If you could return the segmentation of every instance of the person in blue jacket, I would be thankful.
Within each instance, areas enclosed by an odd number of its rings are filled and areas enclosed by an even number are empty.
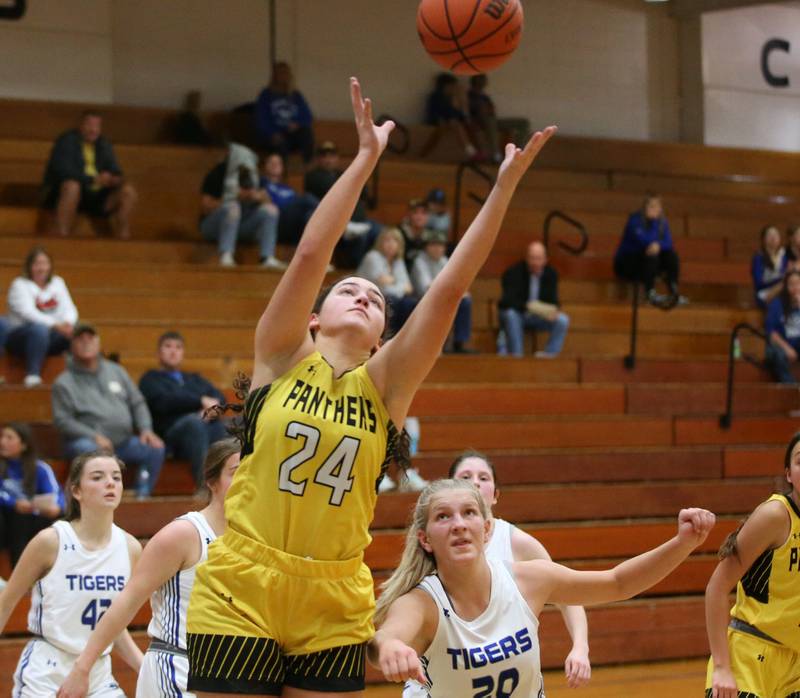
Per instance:
[[[793,384],[797,382],[791,370],[792,364],[796,363],[800,354],[800,271],[792,270],[786,275],[779,297],[768,305],[765,323],[765,329],[768,339],[766,351],[766,363],[777,382]]]
[[[760,236],[760,250],[754,254],[751,264],[751,275],[753,280],[756,304],[764,311],[781,292],[789,258],[783,245],[780,231],[773,225],[768,225],[762,229]]]
[[[312,127],[313,116],[308,104],[300,91],[294,88],[291,69],[287,62],[276,62],[273,67],[270,83],[260,94],[256,102],[254,114],[256,131],[261,145],[266,148],[280,153],[285,158],[291,151],[299,151],[305,163],[312,161],[314,150],[314,139]]]
[[[0,432],[0,539],[9,552],[14,566],[28,542],[40,531],[50,526],[53,521],[61,516],[64,510],[64,495],[51,467],[37,458],[31,430],[27,425],[13,422],[5,425]]]
[[[671,295],[678,297],[678,285],[680,262],[674,248],[669,224],[664,213],[663,206],[660,196],[653,194],[647,194],[642,209],[630,215],[614,259],[614,271],[617,276],[628,281],[637,281],[643,283],[648,300],[654,303],[662,302],[665,298],[657,293],[654,287],[657,278],[664,277],[666,281]]]

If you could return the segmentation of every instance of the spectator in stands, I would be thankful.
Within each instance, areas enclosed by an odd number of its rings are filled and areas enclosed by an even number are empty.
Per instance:
[[[665,303],[668,298],[656,292],[654,285],[657,278],[664,277],[668,286],[670,295],[684,304],[687,300],[678,294],[679,259],[674,249],[671,233],[660,196],[649,193],[645,198],[642,209],[630,215],[614,258],[614,271],[617,276],[627,281],[643,283],[648,301],[655,304]]]
[[[482,149],[487,152],[494,162],[500,162],[502,158],[502,149],[505,141],[512,142],[519,146],[523,145],[530,131],[530,125],[528,120],[524,118],[510,118],[498,119],[494,103],[490,96],[485,92],[488,82],[488,77],[484,74],[470,76],[470,87],[467,93],[467,100],[469,112],[469,117]]]
[[[342,237],[335,248],[345,266],[352,268],[357,267],[380,233],[381,226],[375,221],[368,219],[366,211],[366,191],[363,191]],[[305,193],[315,197],[317,205],[342,174],[337,145],[331,141],[325,141],[318,147],[316,166],[306,173],[304,181]]]
[[[285,62],[277,62],[273,67],[270,83],[260,94],[255,105],[255,127],[261,145],[267,149],[277,151],[285,158],[290,152],[299,151],[305,163],[310,163],[314,152],[314,138],[312,124],[313,119],[311,110],[301,92],[295,89],[291,67]]]
[[[427,195],[426,200],[428,216],[427,221],[427,227],[431,229],[445,234],[449,241],[450,237],[452,224],[451,214],[447,204],[446,194],[442,188],[434,188]]]
[[[787,264],[793,268],[798,268],[798,264],[800,261],[800,224],[792,224],[787,230],[787,242],[785,247],[787,260],[788,260]]]
[[[790,367],[797,362],[800,351],[800,271],[789,271],[781,287],[781,292],[778,298],[768,305],[765,326],[768,342],[766,350],[766,362],[776,381],[783,383],[797,383]]]
[[[525,260],[511,266],[502,275],[502,295],[499,304],[501,335],[498,342],[498,353],[521,357],[523,353],[524,330],[549,331],[549,338],[544,350],[536,352],[535,356],[542,358],[554,358],[561,352],[569,324],[569,317],[559,309],[558,272],[548,263],[547,250],[541,242],[532,242],[528,247]]]
[[[424,247],[415,257],[411,271],[411,277],[415,292],[420,299],[427,292],[433,281],[444,268],[448,261],[446,254],[447,244],[447,236],[442,232],[431,230],[426,230],[422,237]],[[471,309],[471,297],[468,292],[460,300],[454,320],[452,335],[452,353],[474,353],[466,347],[470,339],[472,326]]]
[[[285,180],[285,167],[284,158],[278,153],[269,153],[263,161],[261,172],[261,185],[268,193],[272,202],[279,209],[278,238],[280,242],[294,245],[298,243],[307,222],[319,202],[317,198],[310,194],[298,194]]]
[[[390,327],[393,334],[400,330],[416,305],[412,286],[404,259],[404,238],[398,228],[386,227],[379,235],[372,249],[367,253],[357,269],[356,274],[373,282],[379,287],[391,309]]]
[[[8,334],[5,346],[10,353],[24,358],[26,366],[25,387],[34,387],[42,384],[41,372],[46,356],[60,354],[68,350],[74,326],[78,318],[78,313],[65,282],[60,276],[54,275],[52,259],[44,248],[36,246],[28,254],[24,263],[24,273],[13,281],[8,291]]]
[[[225,159],[210,170],[204,178],[201,190],[201,215],[199,229],[205,240],[218,243],[219,262],[222,267],[236,267],[234,253],[237,242],[258,242],[261,266],[268,269],[282,270],[287,266],[274,256],[277,240],[279,210],[271,201],[268,193],[260,184],[256,154],[247,147],[233,143],[229,145]]]
[[[461,87],[456,77],[449,73],[441,73],[436,76],[434,89],[427,98],[424,124],[436,127],[429,139],[422,149],[420,154],[424,158],[434,149],[445,132],[450,131],[455,134],[464,152],[465,157],[471,159],[482,157],[475,145],[470,131]]]
[[[79,128],[70,130],[60,135],[54,143],[45,172],[42,190],[43,205],[47,209],[55,209],[56,234],[63,236],[70,234],[77,212],[83,212],[93,217],[103,218],[110,217],[116,236],[123,239],[130,237],[130,219],[138,196],[132,185],[124,180],[110,141],[101,135],[102,127],[102,117],[97,111],[87,110],[82,116]]]
[[[405,256],[406,264],[411,267],[416,256],[424,247],[424,233],[429,230],[429,217],[428,207],[424,199],[415,198],[409,201],[406,215],[400,224],[399,228],[404,237],[405,243]]]
[[[151,416],[144,398],[123,367],[102,357],[100,351],[100,338],[92,325],[80,324],[74,328],[71,346],[72,355],[65,370],[55,381],[52,391],[53,422],[64,440],[65,456],[70,459],[84,453],[98,450],[116,455],[130,466],[138,466],[136,490],[139,499],[149,496],[156,483],[165,459],[164,442],[153,432]]]
[[[0,432],[0,543],[10,551],[12,566],[16,564],[26,545],[37,533],[51,525],[53,521],[62,515],[64,508],[64,495],[50,466],[37,458],[35,445],[30,427],[19,423],[7,423]]]
[[[786,250],[782,245],[781,234],[776,226],[768,225],[762,229],[760,236],[760,250],[754,254],[751,264],[751,271],[754,287],[756,304],[763,310],[767,309],[773,299],[777,297],[781,292],[788,262]]]
[[[225,396],[200,374],[181,370],[184,357],[184,339],[178,332],[170,331],[161,335],[158,344],[158,358],[161,368],[147,371],[140,380],[139,387],[146,400],[153,419],[154,430],[164,442],[168,450],[174,457],[189,460],[197,490],[203,490],[203,465],[210,445],[226,437],[227,433],[224,423],[219,420],[203,420],[204,411],[225,403]]]
[[[191,90],[186,95],[182,111],[177,115],[174,126],[174,135],[177,143],[188,145],[209,145],[213,143],[213,138],[203,123],[200,113],[201,107],[202,95],[199,90]]]

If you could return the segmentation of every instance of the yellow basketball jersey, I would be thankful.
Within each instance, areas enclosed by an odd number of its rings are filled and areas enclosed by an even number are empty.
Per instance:
[[[730,615],[748,623],[775,640],[795,651],[800,651],[800,511],[792,498],[776,493],[766,501],[780,501],[788,511],[791,523],[790,533],[785,543],[776,549],[766,551],[758,557],[737,585],[737,598]]]
[[[241,462],[226,498],[225,510],[230,527],[239,533],[273,548],[298,556],[321,560],[343,560],[359,556],[372,540],[368,530],[374,514],[378,484],[398,437],[380,396],[363,364],[336,378],[331,367],[318,352],[314,352],[270,385],[254,390],[245,403],[246,433]]]

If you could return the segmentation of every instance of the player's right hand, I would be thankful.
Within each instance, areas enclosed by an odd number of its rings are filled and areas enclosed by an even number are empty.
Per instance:
[[[711,698],[737,698],[738,694],[738,688],[732,672],[729,668],[714,668],[712,676],[712,685]]]
[[[89,690],[88,674],[76,667],[73,668],[56,694],[56,698],[85,698]]]
[[[403,682],[409,679],[414,679],[425,686],[428,681],[418,656],[414,649],[399,640],[389,640],[381,645],[378,661],[380,667],[386,679],[393,682]]]

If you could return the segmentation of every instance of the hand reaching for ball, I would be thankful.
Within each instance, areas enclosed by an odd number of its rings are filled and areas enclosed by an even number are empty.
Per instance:
[[[557,131],[557,126],[550,126],[541,131],[536,131],[522,150],[514,144],[506,144],[505,157],[499,168],[497,181],[500,186],[508,185],[515,188],[521,178],[531,165],[542,148]]]
[[[379,127],[373,121],[372,104],[370,98],[363,98],[360,84],[357,78],[351,76],[350,81],[351,100],[359,141],[359,151],[378,158],[387,146],[389,136],[395,125],[393,121],[387,121]]]

